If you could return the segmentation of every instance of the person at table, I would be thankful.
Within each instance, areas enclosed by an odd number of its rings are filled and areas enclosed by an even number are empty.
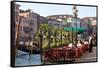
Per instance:
[[[80,41],[78,41],[77,46],[79,52],[78,53],[80,57],[83,53],[82,42]]]
[[[84,43],[85,51],[88,51],[89,47],[89,43],[88,40],[84,40]]]
[[[72,43],[71,43],[67,46],[70,48],[72,48],[76,46]]]
[[[73,45],[71,42],[68,46],[68,47],[72,47]]]
[[[82,46],[81,41],[78,41],[77,47],[81,47]]]

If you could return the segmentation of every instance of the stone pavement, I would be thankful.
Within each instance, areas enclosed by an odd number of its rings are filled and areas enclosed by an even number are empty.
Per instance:
[[[93,52],[91,53],[87,52],[82,55],[84,56],[80,56],[82,57],[78,59],[74,62],[90,62],[97,61],[97,53],[96,49],[97,51],[96,47],[93,47]]]

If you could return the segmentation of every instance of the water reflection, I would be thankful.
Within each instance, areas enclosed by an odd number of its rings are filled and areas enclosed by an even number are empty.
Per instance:
[[[20,55],[16,56],[15,65],[16,66],[22,66],[26,65],[24,66],[29,65],[40,65],[41,63],[41,58],[40,54],[32,54],[31,57],[32,58],[30,58],[28,53],[20,51],[17,53]]]

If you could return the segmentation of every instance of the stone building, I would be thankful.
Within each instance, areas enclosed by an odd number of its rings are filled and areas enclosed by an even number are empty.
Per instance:
[[[20,22],[19,20],[20,24],[20,31],[19,29],[20,35],[20,41],[25,42],[32,42],[34,37],[34,34],[38,31],[39,25],[39,16],[40,18],[39,14],[35,13],[29,9],[27,10],[20,10],[19,17],[20,15]]]

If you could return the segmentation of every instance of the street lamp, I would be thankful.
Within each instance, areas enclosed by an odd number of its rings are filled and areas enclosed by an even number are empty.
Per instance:
[[[75,4],[72,9],[73,13],[73,17],[75,22],[74,21],[75,25],[76,30],[74,31],[76,31],[75,35],[76,33],[75,38],[77,44],[77,19],[78,13],[77,6]],[[72,31],[72,33],[73,33],[73,32]]]

